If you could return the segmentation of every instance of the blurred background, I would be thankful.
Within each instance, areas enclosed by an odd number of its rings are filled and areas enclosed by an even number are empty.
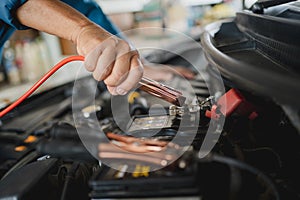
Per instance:
[[[173,29],[191,36],[195,36],[200,35],[203,26],[213,21],[234,16],[237,11],[241,10],[246,6],[250,7],[253,1],[233,0],[138,0],[95,0],[121,31],[125,31],[126,37],[136,46],[143,46],[144,43],[158,44],[162,44],[162,41],[170,41],[171,37],[164,35],[163,31],[160,33],[154,33],[142,34],[138,31],[128,31],[136,28],[157,27]],[[0,66],[0,108],[2,103],[6,104],[14,100],[20,93],[31,85],[50,69],[52,66],[64,57],[68,55],[76,54],[76,49],[74,45],[68,41],[51,35],[39,32],[35,30],[27,30],[23,31],[17,31],[10,40],[6,42],[2,57],[2,62]],[[61,81],[68,81],[64,73],[58,73],[58,76],[62,76]],[[50,82],[55,85],[55,80]],[[70,76],[70,72],[66,72]]]

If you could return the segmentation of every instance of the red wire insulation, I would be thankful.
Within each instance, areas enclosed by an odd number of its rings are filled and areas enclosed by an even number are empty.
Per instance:
[[[1,118],[9,112],[16,107],[32,94],[35,91],[50,77],[59,69],[64,66],[64,65],[73,61],[84,61],[84,57],[82,56],[71,56],[64,59],[58,63],[48,72],[38,81],[25,93],[18,99],[13,103],[0,112],[0,118]]]

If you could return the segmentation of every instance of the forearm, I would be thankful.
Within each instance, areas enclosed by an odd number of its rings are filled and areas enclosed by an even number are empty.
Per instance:
[[[58,0],[29,0],[17,10],[17,18],[22,24],[32,28],[52,34],[56,35],[65,39],[70,40],[76,44],[78,43],[78,38],[81,33],[85,29],[90,26],[97,26],[97,25],[88,20],[86,17],[66,4]],[[99,32],[103,34],[103,40],[107,38],[109,34],[104,30],[99,27],[98,34],[97,40],[101,42],[101,35]],[[82,54],[87,54],[82,49]]]
[[[77,50],[80,55],[85,56],[85,60],[84,64],[87,70],[93,72],[93,76],[96,80],[105,82],[109,91],[113,94],[125,95],[125,94],[136,85],[141,78],[143,73],[143,67],[139,59],[139,55],[137,51],[132,50],[127,42],[109,33],[72,8],[58,0],[29,0],[17,9],[17,17],[20,23],[29,27],[55,35],[72,41],[76,44]]]

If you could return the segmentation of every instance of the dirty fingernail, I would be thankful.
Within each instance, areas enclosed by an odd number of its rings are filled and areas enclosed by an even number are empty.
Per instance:
[[[127,91],[121,88],[117,88],[117,93],[120,95],[124,95],[128,92]]]

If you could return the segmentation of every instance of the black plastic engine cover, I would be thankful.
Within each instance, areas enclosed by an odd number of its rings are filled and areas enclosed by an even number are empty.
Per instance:
[[[29,164],[19,169],[14,171],[2,180],[0,186],[0,199],[14,199],[18,200],[41,199],[57,199],[56,193],[48,191],[55,191],[55,187],[51,183],[48,178],[49,175],[56,165],[58,160],[53,158],[45,160],[37,161]]]

